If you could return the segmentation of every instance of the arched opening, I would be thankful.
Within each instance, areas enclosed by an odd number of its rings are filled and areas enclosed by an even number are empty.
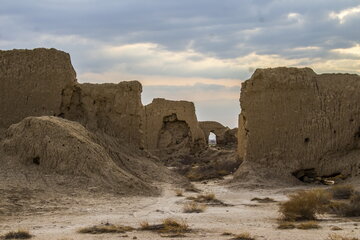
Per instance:
[[[212,132],[211,131],[209,135],[208,142],[209,146],[216,146],[217,143],[216,139],[216,135]]]

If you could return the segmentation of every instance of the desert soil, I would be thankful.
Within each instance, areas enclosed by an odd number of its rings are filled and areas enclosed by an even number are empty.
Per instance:
[[[96,194],[91,196],[75,193],[71,196],[58,196],[40,201],[26,199],[27,203],[19,202],[23,210],[10,216],[0,215],[0,235],[13,230],[24,229],[34,235],[33,239],[49,240],[128,239],[150,240],[155,239],[176,239],[175,237],[163,236],[157,233],[137,230],[121,234],[103,234],[93,235],[76,233],[80,228],[107,223],[131,226],[135,228],[139,227],[141,222],[158,223],[168,217],[185,220],[193,231],[178,239],[219,239],[229,239],[233,237],[221,235],[225,232],[237,234],[248,232],[257,239],[278,240],[326,240],[330,234],[335,233],[345,236],[360,237],[360,218],[341,218],[328,215],[321,216],[319,223],[322,229],[308,230],[293,229],[289,230],[277,230],[278,203],[287,199],[285,194],[305,187],[273,189],[255,189],[248,188],[230,189],[225,186],[223,180],[194,183],[203,193],[211,192],[215,194],[217,198],[233,206],[210,206],[202,213],[183,213],[182,210],[187,196],[197,196],[195,192],[185,192],[183,197],[175,197],[175,188],[169,185],[164,185],[164,191],[161,197],[120,197],[112,195]],[[279,202],[272,203],[259,203],[250,200],[255,197],[263,198],[269,197]],[[336,231],[330,230],[334,225],[343,229]]]

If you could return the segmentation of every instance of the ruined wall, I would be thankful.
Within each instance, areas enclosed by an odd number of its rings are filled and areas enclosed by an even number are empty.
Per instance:
[[[6,128],[28,116],[58,115],[62,99],[62,91],[76,83],[76,74],[71,64],[70,57],[67,53],[53,49],[35,49],[33,50],[22,50],[0,51],[0,128]]]
[[[239,156],[245,160],[236,173],[237,178],[253,173],[264,176],[288,177],[294,172],[301,169],[314,169],[318,175],[330,175],[338,173],[355,175],[360,173],[360,159],[359,155],[360,141],[360,79],[359,75],[343,74],[326,74],[318,75],[308,68],[299,69],[293,68],[276,68],[272,69],[257,69],[252,77],[242,84],[240,101],[242,111],[239,117],[238,148]]]
[[[222,125],[222,124],[215,121],[203,121],[199,122],[199,124],[200,127],[204,133],[207,144],[208,142],[210,132],[214,133],[216,135],[216,139],[217,145],[221,145],[225,143],[224,142],[225,132],[230,129],[229,128]]]
[[[140,83],[136,81],[122,82],[116,84],[107,83],[103,84],[77,84],[74,88],[67,91],[61,108],[62,116],[68,119],[79,122],[89,129],[94,131],[101,130],[112,136],[118,137],[125,142],[129,143],[133,146],[138,147],[142,147],[142,135],[141,126],[143,114],[143,106],[141,102],[141,97],[142,87]]]
[[[144,138],[145,148],[149,150],[169,150],[169,154],[173,153],[168,149],[172,149],[175,152],[188,153],[188,152],[205,146],[205,140],[204,135],[198,124],[197,118],[195,112],[195,108],[193,102],[181,101],[172,101],[158,98],[153,100],[152,103],[145,106]]]
[[[114,136],[135,147],[142,147],[141,120],[143,116],[143,106],[141,102],[141,94],[142,88],[140,82],[122,82],[118,84],[77,84],[76,79],[76,74],[72,66],[69,54],[53,49],[36,49],[32,50],[22,50],[0,51],[0,140],[5,128],[29,116],[58,116],[77,121],[93,131],[103,131],[110,135]]]

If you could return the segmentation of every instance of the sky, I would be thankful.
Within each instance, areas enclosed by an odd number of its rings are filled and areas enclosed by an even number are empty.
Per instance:
[[[144,105],[150,103],[153,98],[159,97],[174,100],[187,100],[195,103],[198,120],[214,120],[232,128],[237,126],[237,119],[240,112],[239,99],[241,83],[250,77],[256,68],[276,67],[280,66],[311,67],[316,73],[333,72],[344,72],[360,74],[360,0],[182,0],[0,0],[0,49],[29,49],[41,47],[54,48],[70,53],[79,82],[103,83],[130,80],[139,80],[143,86],[142,101]]]

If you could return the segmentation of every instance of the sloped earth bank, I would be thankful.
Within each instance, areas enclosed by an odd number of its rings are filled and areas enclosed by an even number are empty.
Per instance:
[[[169,217],[181,218],[185,220],[194,231],[190,233],[186,233],[184,237],[178,239],[231,239],[231,236],[222,236],[224,232],[238,233],[249,232],[258,239],[279,240],[301,240],[326,239],[330,233],[356,237],[360,236],[360,219],[348,218],[349,219],[335,218],[327,215],[321,216],[320,224],[322,228],[318,230],[277,230],[278,203],[258,203],[250,200],[255,197],[263,198],[269,197],[279,201],[286,201],[286,194],[305,187],[274,189],[252,189],[248,188],[232,189],[226,188],[221,181],[212,181],[207,184],[199,183],[194,184],[204,192],[214,192],[217,198],[234,206],[209,206],[204,213],[196,213],[190,214],[182,212],[183,205],[187,201],[184,197],[197,195],[192,192],[185,192],[183,197],[176,197],[172,185],[162,185],[165,189],[161,197],[117,197],[113,195],[105,194],[83,195],[79,192],[70,197],[66,197],[48,198],[44,202],[28,200],[36,210],[30,211],[25,210],[13,216],[0,216],[0,235],[15,229],[27,229],[36,236],[32,239],[47,240],[51,239],[60,240],[66,239],[70,240],[107,239],[142,239],[146,240],[165,239],[176,239],[171,237],[163,238],[157,233],[136,230],[122,234],[109,234],[93,235],[76,233],[78,229],[102,223],[120,224],[135,227],[139,227],[140,222],[145,221],[152,223],[160,223],[162,219]],[[344,230],[338,231],[331,231],[332,226],[338,226]],[[12,194],[6,193],[5,197]]]

